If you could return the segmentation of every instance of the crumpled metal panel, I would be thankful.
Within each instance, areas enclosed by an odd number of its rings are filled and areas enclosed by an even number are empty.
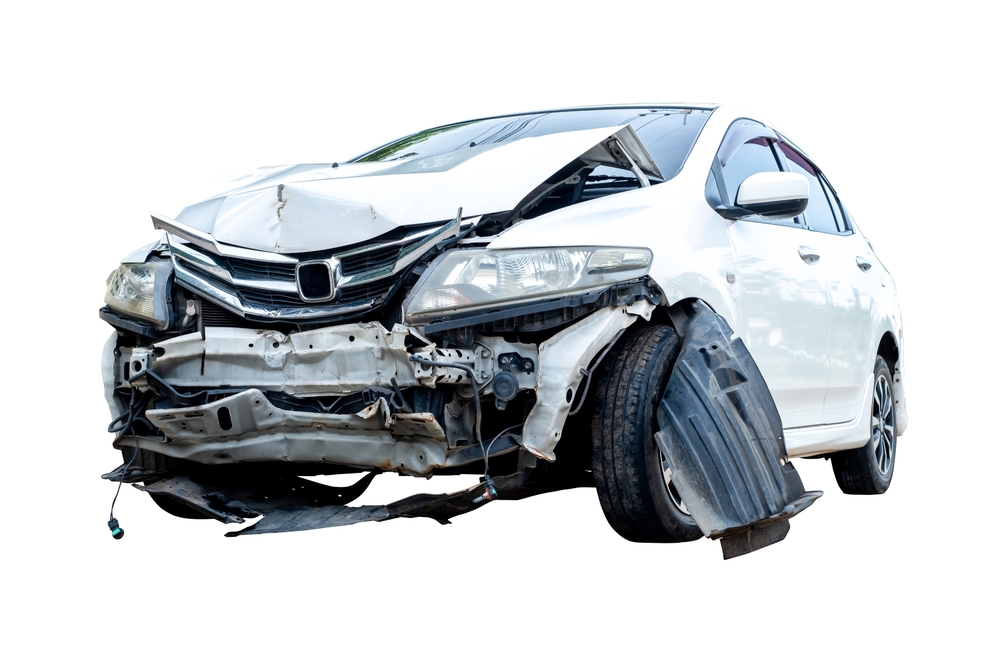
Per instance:
[[[584,378],[586,368],[598,353],[622,331],[640,317],[648,320],[654,306],[641,298],[632,305],[625,307],[610,306],[592,314],[568,327],[539,346],[537,392],[538,400],[527,418],[523,431],[524,447],[534,455],[546,461],[556,461],[555,450],[571,408],[571,404],[576,397]]]
[[[455,161],[449,169],[406,173],[397,163],[371,164],[346,164],[337,168],[316,166],[264,172],[243,187],[190,206],[176,216],[177,221],[212,235],[220,242],[260,251],[294,253],[342,247],[374,238],[400,225],[449,220],[461,206],[467,216],[510,210],[550,176],[585,152],[594,162],[617,164],[601,147],[604,141],[614,136],[629,146],[633,158],[645,169],[658,176],[655,165],[629,126],[574,131],[521,139],[485,150],[477,147],[460,148],[472,157]]]
[[[391,413],[385,399],[381,398],[357,414],[339,415],[284,410],[273,405],[260,390],[250,389],[203,405],[176,408],[147,410],[146,417],[167,436],[165,443],[143,438],[141,447],[175,458],[210,464],[224,464],[259,461],[329,462],[366,468],[407,471],[412,474],[425,475],[438,468],[447,467],[449,452],[446,434],[432,413]]]
[[[725,558],[744,554],[783,539],[788,530],[787,519],[811,504],[822,492],[806,492],[794,467],[787,461],[780,417],[763,378],[746,347],[723,320],[700,302],[683,330],[683,342],[658,410],[659,424],[668,426],[656,434],[656,440],[671,470],[673,482],[692,517],[706,536],[722,540]]]
[[[263,392],[257,389],[250,389],[204,405],[189,407],[147,410],[146,415],[156,427],[172,440],[208,440],[218,438],[232,438],[255,432],[282,429],[311,429],[386,430],[398,437],[411,436],[446,442],[444,430],[432,413],[403,413],[391,414],[388,404],[382,397],[356,414],[331,414],[293,411],[279,408],[269,402]],[[225,418],[219,415],[224,408]]]
[[[148,410],[145,415],[166,436],[164,440],[138,437],[142,449],[179,459],[208,464],[228,464],[246,462],[336,463],[366,469],[394,470],[415,475],[429,475],[436,469],[463,466],[482,458],[482,448],[479,443],[449,448],[445,430],[432,413],[392,413],[383,397],[355,414],[325,414],[284,410],[271,403],[260,390],[250,389],[203,404],[177,408]],[[509,435],[498,438],[492,445],[491,453],[496,456],[516,450],[520,445],[520,436]],[[125,437],[126,443],[131,443],[133,437]]]
[[[416,386],[423,384],[416,378],[404,343],[410,329],[397,324],[391,332],[376,321],[332,326],[288,335],[273,330],[218,327],[206,327],[204,334],[197,332],[176,337],[157,343],[154,369],[166,381],[190,388],[215,388],[221,386],[242,386],[281,391],[297,396],[340,395],[361,391],[371,386],[392,387],[391,379],[395,378],[400,386]]]
[[[153,347],[131,348],[130,354],[140,360],[140,368],[148,367],[166,382],[189,389],[217,389],[227,387],[254,387],[266,391],[280,391],[299,397],[346,395],[374,387],[392,388],[421,386],[433,388],[439,384],[469,384],[464,372],[424,368],[410,360],[406,339],[414,337],[426,341],[417,331],[397,323],[390,332],[378,322],[358,322],[286,334],[273,330],[226,327],[206,327],[204,331],[179,336],[159,342]],[[505,353],[517,353],[537,363],[537,348],[533,345],[507,343],[502,338],[478,336],[474,347],[469,349],[437,348],[431,343],[417,351],[430,358],[443,360],[456,359],[474,366],[480,384],[488,384],[497,369],[496,358]],[[516,373],[522,389],[535,386],[534,374]]]

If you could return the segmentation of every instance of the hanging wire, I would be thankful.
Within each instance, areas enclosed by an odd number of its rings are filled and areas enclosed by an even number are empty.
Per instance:
[[[129,469],[135,461],[139,452],[139,445],[137,435],[134,429],[134,422],[140,416],[147,399],[137,400],[138,393],[132,385],[128,408],[108,425],[108,431],[112,433],[131,433],[134,440],[134,450],[132,456],[125,465],[119,478],[117,489],[111,505],[108,524],[114,538],[119,540],[124,534],[124,530],[120,528],[118,522],[114,516],[114,508],[123,483]]]
[[[523,426],[525,422],[521,422],[521,423],[511,426],[503,430],[495,436],[485,450],[484,455],[486,472],[488,473],[489,463],[489,452],[495,442],[506,433],[516,428]]]

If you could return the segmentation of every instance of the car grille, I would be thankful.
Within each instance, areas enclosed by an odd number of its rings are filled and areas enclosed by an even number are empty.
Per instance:
[[[340,258],[341,264],[341,269],[344,275],[353,275],[392,266],[395,262],[399,252],[399,248],[394,246],[380,250],[376,250],[368,253],[362,253],[354,255],[348,255]]]
[[[232,276],[237,279],[244,280],[265,280],[295,282],[295,265],[234,258],[225,258]],[[385,268],[392,268],[399,254],[399,246],[392,246],[372,251],[349,255],[340,258],[342,275],[350,276]]]
[[[243,280],[269,280],[295,282],[295,265],[285,264],[279,264],[272,262],[258,261],[235,258],[226,258],[231,274],[235,278]]]
[[[253,305],[269,308],[304,307],[309,305],[295,294],[245,287],[238,287],[234,289],[244,302]]]
[[[174,260],[178,270],[176,278],[194,292],[237,317],[245,317],[251,320],[314,320],[331,321],[354,317],[380,306],[390,297],[405,274],[395,265],[403,249],[407,264],[418,258],[420,252],[413,253],[413,247],[429,248],[433,244],[435,232],[443,226],[439,223],[418,228],[401,228],[361,244],[323,253],[309,253],[296,258],[301,261],[313,260],[333,256],[340,262],[338,297],[328,302],[306,302],[299,295],[296,286],[296,264],[290,263],[218,255],[202,247],[185,246],[174,248]],[[211,308],[204,322],[229,321]]]
[[[246,303],[269,308],[301,308],[314,307],[316,304],[303,301],[298,294],[294,294],[241,286],[234,289]],[[375,281],[343,289],[337,302],[344,304],[353,302],[373,300],[386,295],[394,286],[397,280],[393,277]]]
[[[376,299],[386,294],[395,284],[397,280],[393,277],[387,278],[353,286],[349,286],[342,289],[340,299],[341,302],[346,302]]]

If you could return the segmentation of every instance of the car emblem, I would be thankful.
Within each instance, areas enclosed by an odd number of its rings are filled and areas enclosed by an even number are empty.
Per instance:
[[[330,259],[305,261],[298,264],[295,271],[297,290],[303,301],[313,303],[331,301],[339,296],[337,285],[340,263],[335,257]]]

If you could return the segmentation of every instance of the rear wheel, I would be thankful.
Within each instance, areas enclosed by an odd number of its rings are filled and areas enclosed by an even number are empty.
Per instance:
[[[889,487],[894,470],[896,451],[895,413],[892,376],[886,363],[881,357],[877,357],[874,370],[875,384],[871,409],[871,437],[863,448],[835,453],[831,458],[836,479],[842,491],[847,494],[871,495],[884,493]]]
[[[661,428],[655,414],[680,344],[679,338],[672,328],[662,325],[649,325],[629,330],[610,353],[597,378],[594,397],[592,469],[599,498],[608,522],[622,537],[635,542],[680,542],[698,539],[702,534],[685,507],[672,482],[670,472],[652,436]]]

